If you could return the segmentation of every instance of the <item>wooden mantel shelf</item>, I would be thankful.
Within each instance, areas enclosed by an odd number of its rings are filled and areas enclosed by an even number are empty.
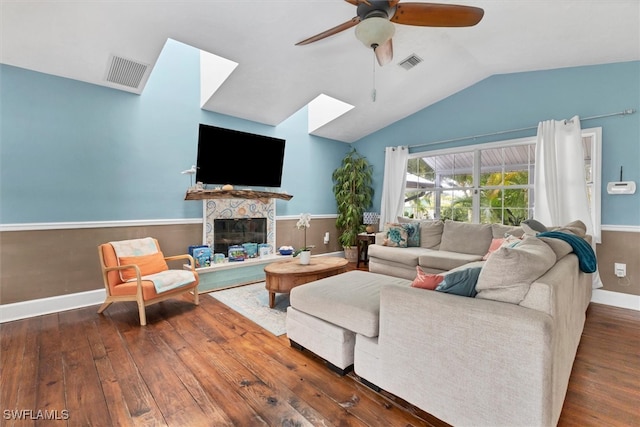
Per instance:
[[[187,191],[185,198],[185,200],[223,199],[239,198],[244,199],[252,199],[267,200],[273,198],[285,200],[289,200],[294,196],[284,193],[269,192],[250,190],[232,190],[210,189],[199,191]]]

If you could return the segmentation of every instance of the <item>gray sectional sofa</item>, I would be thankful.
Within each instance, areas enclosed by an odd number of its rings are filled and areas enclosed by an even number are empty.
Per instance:
[[[441,273],[474,261],[480,261],[487,253],[494,238],[503,238],[507,233],[518,237],[523,235],[524,231],[519,227],[506,226],[498,224],[472,224],[453,221],[426,220],[419,222],[420,246],[403,248],[384,246],[385,232],[376,233],[376,244],[368,247],[369,261],[369,271],[413,280],[416,275],[416,266],[420,266],[426,273]],[[398,222],[409,222],[405,219],[398,218]]]
[[[585,312],[591,297],[591,275],[580,270],[578,258],[569,244],[559,239],[529,236],[517,247],[501,247],[483,261],[479,245],[473,254],[443,250],[452,248],[447,241],[445,223],[439,248],[383,248],[379,253],[371,246],[373,267],[386,273],[353,271],[292,289],[287,316],[287,334],[293,347],[305,348],[325,359],[330,366],[343,373],[351,369],[368,385],[386,390],[448,423],[459,426],[548,426],[557,424],[565,397],[569,378],[585,320]],[[469,268],[482,267],[477,284],[478,294],[473,298],[411,287],[415,266],[420,264],[424,269],[439,270],[443,276]],[[473,259],[446,272],[447,265],[436,254],[422,253],[420,249],[470,255]],[[493,236],[503,230],[478,226],[484,234]],[[405,250],[408,258],[403,259],[395,252]],[[471,237],[470,230],[463,226],[466,237]],[[450,265],[458,263],[455,256]]]

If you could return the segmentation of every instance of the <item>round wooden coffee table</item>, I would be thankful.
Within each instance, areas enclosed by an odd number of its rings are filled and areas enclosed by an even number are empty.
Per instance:
[[[266,276],[266,288],[269,293],[269,307],[273,308],[275,304],[275,293],[289,293],[294,287],[317,280],[346,272],[348,261],[344,258],[321,256],[311,258],[310,264],[306,265],[300,264],[298,258],[271,263],[264,268]]]

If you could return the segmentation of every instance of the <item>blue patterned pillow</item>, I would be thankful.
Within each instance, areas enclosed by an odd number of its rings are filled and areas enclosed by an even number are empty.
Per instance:
[[[408,236],[403,224],[399,224],[387,223],[385,226],[385,233],[384,246],[406,248],[408,244]]]
[[[404,228],[407,233],[408,238],[407,247],[420,247],[420,224],[417,222],[413,222],[411,223],[406,223],[398,224]]]

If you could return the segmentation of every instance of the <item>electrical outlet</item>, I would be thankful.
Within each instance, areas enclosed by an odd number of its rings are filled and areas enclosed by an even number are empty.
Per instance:
[[[614,263],[614,271],[616,276],[620,278],[625,277],[626,275],[626,264],[622,263]]]

